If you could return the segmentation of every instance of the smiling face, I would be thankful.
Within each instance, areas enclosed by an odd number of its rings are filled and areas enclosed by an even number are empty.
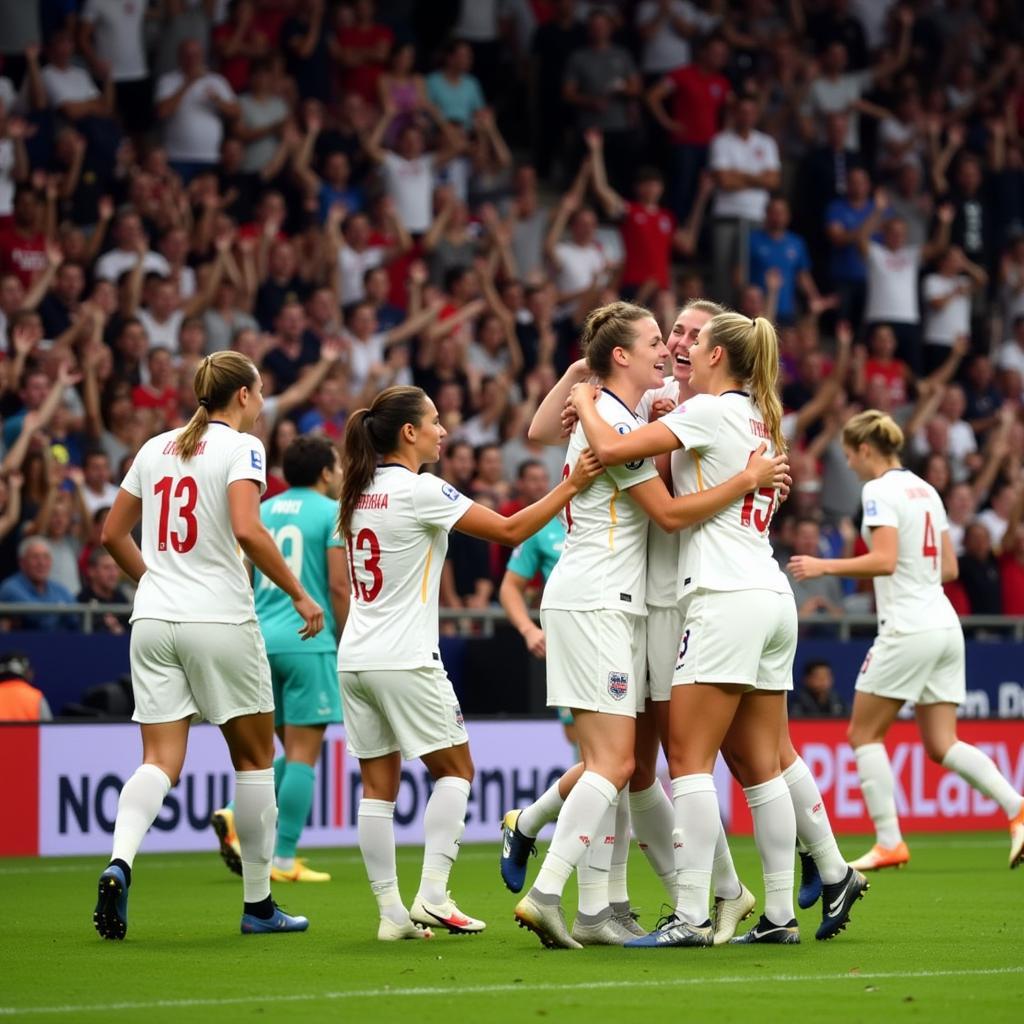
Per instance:
[[[724,352],[721,347],[713,344],[711,337],[710,320],[699,329],[699,332],[689,348],[690,373],[688,382],[691,390],[697,394],[710,393],[715,368],[720,364],[724,356]]]
[[[441,444],[447,433],[441,423],[438,411],[430,397],[425,397],[423,414],[418,424],[413,425],[414,429],[414,436],[412,440],[417,459],[421,463],[437,463],[441,456]]]
[[[689,308],[682,311],[677,317],[670,332],[667,345],[672,364],[673,375],[678,383],[689,387],[689,380],[691,369],[689,354],[691,347],[696,340],[701,329],[711,319],[712,313],[696,308]]]
[[[626,370],[632,382],[640,386],[645,390],[662,386],[669,358],[669,349],[663,338],[660,327],[651,316],[637,321],[634,328],[633,343],[631,350],[620,349],[615,351],[626,353],[628,360]]]

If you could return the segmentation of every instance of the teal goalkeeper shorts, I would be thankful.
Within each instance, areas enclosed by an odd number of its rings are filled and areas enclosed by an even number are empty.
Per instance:
[[[333,652],[272,654],[268,655],[271,672],[275,711],[275,725],[317,725],[342,722],[343,718],[337,668],[337,656]]]

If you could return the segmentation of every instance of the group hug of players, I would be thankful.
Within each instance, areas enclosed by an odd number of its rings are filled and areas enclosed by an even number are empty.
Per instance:
[[[505,814],[500,874],[513,892],[522,891],[537,835],[552,820],[555,830],[534,882],[515,908],[515,919],[551,948],[609,945],[648,947],[800,942],[793,904],[796,848],[801,854],[800,906],[822,902],[817,939],[837,936],[868,886],[863,871],[904,864],[910,855],[900,833],[884,736],[905,701],[912,701],[928,755],[1000,804],[1009,819],[1012,868],[1024,858],[1024,801],[984,753],[956,738],[956,709],[965,691],[963,633],[941,585],[958,571],[942,504],[934,489],[899,464],[903,435],[892,418],[870,409],[851,418],[841,436],[850,466],[864,481],[862,531],[869,552],[844,560],[796,556],[788,566],[796,579],[831,574],[873,578],[880,631],[858,677],[850,737],[877,844],[852,865],[840,853],[815,781],[789,740],[786,705],[797,641],[797,612],[788,578],[774,559],[768,535],[773,512],[787,490],[786,419],[778,395],[778,339],[772,325],[698,300],[682,310],[667,341],[649,311],[620,301],[593,311],[583,328],[583,353],[537,410],[530,436],[567,447],[562,482],[513,516],[502,517],[421,468],[438,461],[445,433],[432,400],[418,387],[390,387],[347,421],[342,462],[325,439],[299,438],[283,465],[291,490],[259,506],[266,483],[264,448],[250,432],[264,405],[256,366],[235,352],[220,352],[201,362],[194,381],[199,410],[186,427],[148,441],[129,470],[104,529],[104,544],[138,585],[130,656],[144,761],[121,792],[110,863],[100,877],[94,924],[104,938],[124,938],[133,858],[183,764],[190,722],[200,716],[222,728],[236,772],[235,801],[214,818],[225,860],[244,878],[243,934],[306,930],[308,919],[283,912],[270,897],[270,882],[327,881],[294,854],[312,800],[313,770],[326,722],[337,721],[339,690],[349,749],[360,762],[359,846],[378,907],[380,940],[428,939],[434,930],[483,932],[485,923],[463,912],[448,893],[474,774],[467,730],[438,648],[438,592],[451,529],[495,543],[518,546],[560,516],[566,532],[540,602],[549,706],[572,709],[581,760],[531,806]],[[740,937],[734,933],[757,903],[734,869],[711,774],[720,752],[745,793],[763,868],[764,904],[759,921]],[[394,818],[402,761],[419,758],[435,780],[424,814],[424,861],[417,894],[407,907],[397,882]],[[649,932],[630,910],[625,867],[632,833],[665,887],[671,911]],[[561,893],[575,870],[580,904],[570,932]],[[659,746],[667,753],[671,798],[654,774]],[[275,723],[286,753],[274,761]],[[237,547],[255,568],[251,588]],[[141,550],[131,535],[141,519]],[[335,656],[333,632],[345,621]]]

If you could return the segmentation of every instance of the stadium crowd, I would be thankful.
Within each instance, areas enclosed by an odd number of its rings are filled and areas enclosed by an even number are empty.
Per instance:
[[[794,489],[772,524],[777,555],[857,553],[860,481],[846,468],[839,428],[867,406],[892,413],[908,434],[911,463],[944,496],[961,574],[947,589],[958,612],[1024,615],[1024,73],[1019,5],[1008,0],[796,0],[588,2],[569,0],[150,0],[9,0],[0,3],[0,384],[0,602],[124,601],[116,565],[97,543],[103,519],[129,462],[147,437],[186,422],[194,410],[193,371],[206,354],[233,347],[260,365],[268,398],[263,421],[272,494],[281,490],[280,453],[300,432],[342,437],[347,415],[390,383],[418,383],[435,399],[449,437],[439,471],[450,484],[506,513],[537,499],[562,472],[562,450],[537,446],[525,433],[538,402],[577,357],[578,328],[589,311],[620,296],[650,306],[667,333],[682,303],[704,296],[779,324]],[[454,534],[441,590],[443,607],[480,608],[495,603],[504,560],[484,542]],[[802,615],[871,611],[870,590],[829,578],[793,583]],[[7,616],[7,628],[78,628],[74,616]],[[127,623],[107,615],[99,627],[120,633]]]

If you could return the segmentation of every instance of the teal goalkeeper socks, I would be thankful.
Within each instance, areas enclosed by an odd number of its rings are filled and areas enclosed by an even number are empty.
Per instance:
[[[277,789],[278,811],[278,825],[275,858],[294,858],[299,839],[311,809],[314,794],[315,768],[300,762],[288,762],[283,768]],[[279,762],[275,761],[275,778]]]

